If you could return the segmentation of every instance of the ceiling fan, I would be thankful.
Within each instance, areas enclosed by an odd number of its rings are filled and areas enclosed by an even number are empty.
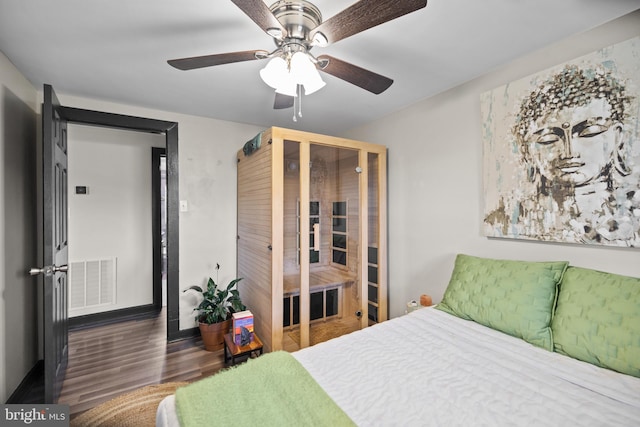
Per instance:
[[[361,0],[323,22],[320,10],[311,2],[304,0],[278,0],[269,7],[261,0],[231,0],[264,31],[274,39],[277,48],[273,51],[254,50],[225,53],[169,60],[170,65],[181,70],[189,70],[231,63],[261,59],[271,59],[265,68],[260,71],[261,78],[276,90],[274,109],[294,107],[295,99],[301,97],[303,88],[306,95],[313,93],[325,85],[320,76],[318,70],[336,77],[376,94],[382,93],[393,83],[392,79],[354,65],[328,55],[313,56],[309,51],[314,47],[324,47],[378,25],[425,7],[428,0]]]

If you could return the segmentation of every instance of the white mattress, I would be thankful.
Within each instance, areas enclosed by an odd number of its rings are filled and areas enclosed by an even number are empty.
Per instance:
[[[535,347],[523,341],[471,322],[462,320],[437,310],[428,308],[415,311],[405,316],[293,353],[314,378],[355,423],[361,426],[483,426],[545,425],[550,426],[640,426],[640,379],[610,371]],[[177,426],[173,401],[167,399],[159,406],[157,426]]]

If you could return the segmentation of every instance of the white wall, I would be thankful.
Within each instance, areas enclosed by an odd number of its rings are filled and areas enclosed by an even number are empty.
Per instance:
[[[72,107],[179,122],[179,198],[188,202],[188,212],[180,212],[179,226],[180,240],[180,253],[179,274],[180,290],[195,284],[203,285],[209,276],[215,277],[215,263],[221,264],[219,280],[226,283],[236,276],[236,152],[250,139],[264,129],[256,126],[168,112],[78,97],[56,91],[62,105]],[[194,315],[192,310],[195,300],[188,294],[180,293],[180,330],[195,326]],[[211,102],[217,102],[214,95]]]
[[[115,303],[107,306],[94,306],[69,311],[70,317],[153,303],[152,215],[151,158],[151,147],[165,147],[165,135],[130,131],[100,127],[69,124],[68,131],[69,256],[69,263],[110,259],[115,259],[117,264]],[[87,186],[88,194],[75,194],[75,186]],[[70,301],[75,297],[72,291]]]
[[[4,403],[37,361],[38,351],[38,334],[37,315],[38,311],[37,290],[41,281],[26,274],[29,268],[39,266],[41,258],[37,245],[38,236],[37,193],[37,150],[40,146],[37,142],[37,92],[31,85],[0,51],[0,402]]]
[[[385,118],[348,132],[348,137],[387,145],[389,149],[389,264],[390,313],[393,318],[404,313],[406,302],[424,293],[431,294],[436,302],[440,301],[450,277],[455,255],[459,253],[498,258],[536,260],[568,260],[574,265],[633,276],[640,277],[640,251],[636,249],[620,249],[581,245],[552,244],[524,241],[489,239],[480,235],[483,213],[481,120],[479,98],[481,93],[512,81],[640,34],[640,10],[581,35],[573,37],[526,56],[477,79],[416,104]]]

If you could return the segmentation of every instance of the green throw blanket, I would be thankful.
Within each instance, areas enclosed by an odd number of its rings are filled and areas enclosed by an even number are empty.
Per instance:
[[[296,359],[287,352],[280,351],[266,354],[256,359],[250,359],[244,364],[220,372],[212,376],[180,388],[176,390],[176,405],[181,427],[228,426],[238,427],[243,426],[353,426],[354,424],[317,383]]]

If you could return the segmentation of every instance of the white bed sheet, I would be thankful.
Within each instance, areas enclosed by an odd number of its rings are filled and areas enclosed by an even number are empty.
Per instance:
[[[366,329],[293,353],[296,358],[355,423],[362,426],[640,426],[640,379],[610,371],[535,347],[523,341],[431,308],[425,308]],[[157,427],[177,426],[174,403],[168,399],[158,407]]]

